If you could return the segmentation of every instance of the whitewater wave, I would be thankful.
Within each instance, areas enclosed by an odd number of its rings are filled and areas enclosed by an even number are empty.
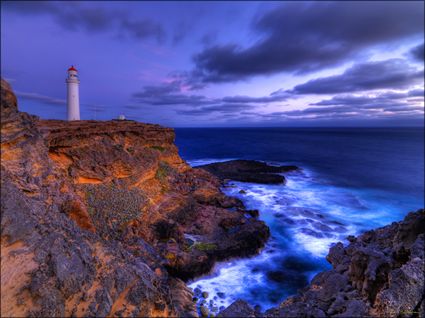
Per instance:
[[[339,241],[346,243],[347,235],[356,235],[368,229],[386,224],[390,220],[394,220],[402,217],[395,207],[385,202],[377,202],[369,197],[372,195],[365,190],[348,189],[334,186],[327,180],[323,180],[311,170],[304,169],[286,174],[287,184],[275,185],[268,185],[237,182],[231,182],[222,189],[228,195],[237,197],[242,200],[248,209],[258,209],[262,220],[270,227],[271,237],[266,246],[258,256],[219,263],[210,275],[204,276],[188,284],[191,288],[208,292],[208,296],[204,303],[215,313],[223,306],[227,306],[237,299],[241,298],[254,305],[260,306],[263,310],[276,305],[282,300],[307,284],[317,272],[329,269],[330,265],[326,262],[325,257],[331,245]],[[219,161],[215,159],[190,160],[193,166]]]

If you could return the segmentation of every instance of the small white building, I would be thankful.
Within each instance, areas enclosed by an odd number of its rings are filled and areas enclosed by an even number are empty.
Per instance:
[[[68,76],[66,80],[67,86],[67,117],[68,121],[80,120],[79,96],[79,84],[80,82],[78,76],[78,71],[72,65],[68,70]]]

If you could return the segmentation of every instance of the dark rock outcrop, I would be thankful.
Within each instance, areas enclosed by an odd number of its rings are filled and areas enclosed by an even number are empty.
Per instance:
[[[277,307],[269,310],[264,313],[255,313],[259,317],[424,317],[425,296],[424,291],[424,254],[425,210],[420,210],[408,214],[403,221],[364,233],[358,237],[350,237],[351,242],[346,248],[339,242],[330,249],[327,259],[333,266],[332,270],[320,273],[314,277],[311,283],[296,295],[288,298]],[[250,310],[248,304],[239,301],[237,305],[233,304],[220,313],[225,317],[239,317],[241,310]]]
[[[244,301],[239,299],[234,302],[228,307],[222,311],[216,316],[218,317],[256,317],[256,313],[254,309],[245,302]]]
[[[144,316],[197,316],[192,294],[182,280],[208,272],[217,259],[254,253],[262,246],[268,237],[268,226],[255,218],[246,218],[242,203],[238,199],[226,197],[220,190],[220,181],[208,172],[190,167],[179,157],[172,129],[129,121],[75,121],[41,120],[37,117],[18,111],[16,98],[8,84],[2,80],[1,85],[1,305],[1,316]]]
[[[253,160],[230,160],[232,161],[219,162],[198,166],[196,168],[208,171],[222,180],[229,179],[237,181],[245,182],[269,184],[277,184],[285,182],[285,178],[280,173],[293,171],[299,169],[295,166],[272,166],[265,163]]]

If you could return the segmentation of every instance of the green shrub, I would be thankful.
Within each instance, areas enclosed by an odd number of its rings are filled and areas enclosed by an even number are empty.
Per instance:
[[[161,161],[159,164],[157,171],[155,176],[158,180],[163,181],[172,173],[173,169],[165,162]]]
[[[164,152],[165,150],[165,148],[161,146],[152,146],[149,148],[157,150],[161,152]]]
[[[210,251],[215,250],[217,249],[217,245],[213,243],[197,242],[190,247],[202,251]]]
[[[159,180],[163,181],[167,176],[167,174],[166,170],[161,167],[157,167],[159,168],[157,169],[155,177]]]

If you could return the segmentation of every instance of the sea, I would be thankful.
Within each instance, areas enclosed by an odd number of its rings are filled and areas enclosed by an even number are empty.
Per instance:
[[[188,283],[191,288],[207,292],[209,297],[200,299],[214,314],[239,298],[263,311],[276,305],[308,284],[317,273],[332,268],[326,259],[329,248],[338,241],[347,244],[347,236],[354,235],[401,220],[407,213],[424,207],[424,128],[201,128],[176,128],[176,142],[181,156],[192,166],[234,159],[251,159],[263,161],[273,165],[295,165],[299,167],[299,171],[284,174],[287,180],[285,184],[269,185],[238,182],[230,182],[221,189],[228,195],[237,197],[242,200],[248,209],[258,209],[262,220],[270,227],[271,237],[260,253],[249,258],[239,258],[217,263],[212,272]]]

